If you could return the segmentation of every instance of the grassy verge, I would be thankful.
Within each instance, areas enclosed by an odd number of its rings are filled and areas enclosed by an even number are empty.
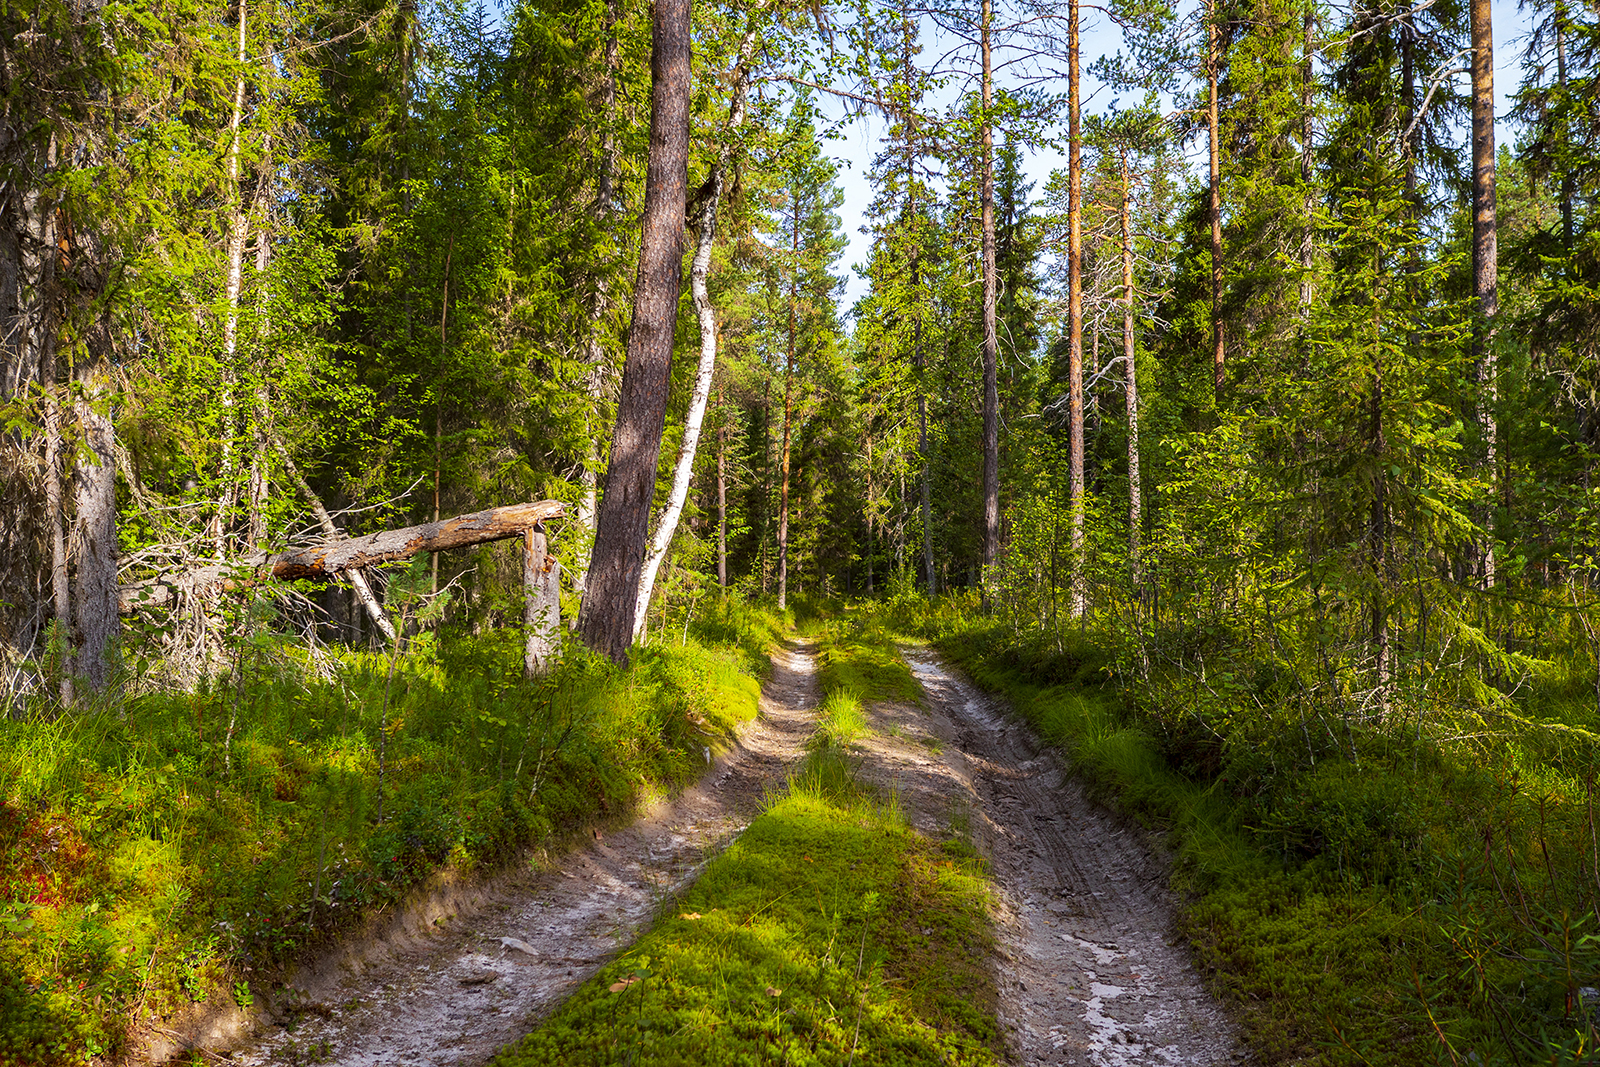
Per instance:
[[[895,808],[866,793],[852,780],[845,746],[867,728],[860,701],[916,687],[884,636],[830,623],[824,634],[824,724],[803,769],[693,887],[627,952],[582,987],[541,1029],[499,1054],[494,1067],[529,1067],[536,1064],[997,1064],[1000,1038],[994,1016],[996,994],[985,962],[990,942],[984,867],[964,841],[933,843],[911,831]]]
[[[1418,741],[1415,724],[1359,724],[1313,736],[1304,719],[1260,703],[1254,713],[1220,705],[1216,693],[1244,668],[1215,657],[1212,689],[1157,674],[1143,680],[1114,666],[1111,640],[1088,628],[1061,646],[1032,643],[1001,625],[943,613],[935,644],[985,688],[1002,693],[1043,737],[1064,749],[1091,787],[1170,838],[1177,856],[1176,882],[1189,898],[1184,923],[1202,969],[1228,994],[1265,1063],[1402,1065],[1424,1063],[1565,1064],[1594,1063],[1600,945],[1594,916],[1599,889],[1593,757],[1568,746],[1561,760],[1535,759],[1521,743],[1470,752]]]
[[[532,684],[521,681],[519,638],[511,631],[423,644],[399,657],[350,652],[307,661],[300,649],[262,637],[240,649],[233,679],[197,692],[146,694],[121,705],[26,720],[0,719],[0,961],[0,1065],[56,1064],[120,1051],[128,1018],[219,998],[247,1007],[297,953],[404,895],[435,872],[497,863],[586,819],[624,815],[643,796],[693,779],[736,724],[755,715],[765,648],[778,634],[776,618],[733,603],[705,616],[686,642],[647,649],[626,672],[571,647],[555,672]]]

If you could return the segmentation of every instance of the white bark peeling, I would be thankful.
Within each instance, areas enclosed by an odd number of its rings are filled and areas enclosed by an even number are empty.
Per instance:
[[[637,596],[633,640],[641,639],[655,580],[674,536],[686,502],[715,371],[717,324],[707,285],[716,218],[733,138],[728,138],[711,173],[709,193],[702,207],[697,248],[691,269],[691,292],[700,330],[701,346],[698,368],[668,501],[659,519],[657,529],[642,570]],[[747,32],[742,42],[730,114],[730,130],[736,130],[743,124],[749,59],[755,43],[755,33]]]

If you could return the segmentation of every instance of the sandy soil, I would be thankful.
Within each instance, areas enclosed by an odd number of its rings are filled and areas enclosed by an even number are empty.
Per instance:
[[[765,792],[780,787],[813,729],[818,698],[812,649],[800,647],[773,654],[774,674],[763,690],[760,718],[745,729],[735,748],[717,761],[698,785],[644,813],[636,822],[559,858],[549,869],[505,877],[485,892],[436,900],[380,938],[351,946],[296,973],[286,994],[276,998],[276,1024],[233,1051],[232,1062],[252,1065],[322,1063],[359,1067],[482,1064],[504,1044],[525,1034],[573,989],[634,940],[660,907],[694,879],[708,858],[727,844],[758,812]]]
[[[897,794],[913,825],[928,834],[965,833],[989,860],[998,895],[1001,1016],[1014,1062],[1032,1067],[1063,1065],[1213,1065],[1249,1062],[1228,1019],[1205,989],[1173,931],[1174,907],[1166,888],[1167,868],[1138,835],[1089,800],[1056,756],[1039,743],[1027,726],[925,649],[906,647],[901,652],[928,696],[923,707],[882,703],[871,709],[878,733],[862,745],[860,774]]]
[[[1038,743],[1026,726],[925,649],[901,650],[928,696],[921,706],[880,702],[869,709],[875,732],[854,749],[858,776],[897,796],[913,827],[933,837],[964,834],[989,858],[997,892],[1000,1012],[1013,1062],[1027,1067],[1232,1064],[1248,1062],[1226,1016],[1203,988],[1184,949],[1174,942],[1165,866],[1137,833],[1088,800],[1057,757]],[[811,648],[777,652],[759,718],[696,787],[539,871],[510,876],[468,894],[439,894],[396,919],[388,931],[301,970],[274,1004],[276,1023],[233,1052],[232,1061],[251,1065],[328,1063],[358,1067],[482,1064],[503,1044],[527,1032],[574,988],[635,939],[656,914],[758,811],[765,792],[781,785],[814,727],[818,695]]]

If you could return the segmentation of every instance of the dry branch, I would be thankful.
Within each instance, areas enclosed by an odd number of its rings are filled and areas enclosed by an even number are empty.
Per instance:
[[[140,607],[160,607],[171,603],[178,593],[190,594],[214,587],[226,592],[270,577],[284,579],[332,577],[348,571],[405,559],[421,553],[440,551],[523,536],[525,531],[564,514],[564,505],[555,499],[495,508],[410,527],[334,541],[277,554],[246,557],[233,564],[212,565],[123,587],[121,599],[124,613]]]

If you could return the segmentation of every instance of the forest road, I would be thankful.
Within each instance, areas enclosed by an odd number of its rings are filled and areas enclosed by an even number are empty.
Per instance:
[[[885,701],[870,708],[875,732],[860,744],[857,776],[895,794],[915,829],[936,838],[962,832],[988,859],[997,893],[999,1014],[1013,1062],[1029,1067],[1242,1064],[1251,1062],[1229,1019],[1204,987],[1174,931],[1174,907],[1166,886],[1168,869],[1135,832],[1089,800],[1059,757],[1040,742],[1020,719],[947,667],[929,650],[907,646],[900,651],[927,695],[924,707]]]
[[[813,648],[801,645],[774,651],[772,676],[763,687],[759,717],[743,729],[735,746],[716,761],[699,782],[672,800],[658,803],[624,828],[602,835],[537,871],[514,872],[469,893],[416,904],[381,937],[371,938],[302,967],[290,980],[290,991],[276,998],[278,1021],[232,1053],[231,1062],[252,1065],[319,1063],[349,1067],[481,1065],[506,1043],[525,1034],[595,971],[634,941],[661,905],[697,877],[706,860],[733,839],[759,811],[766,791],[781,786],[813,730],[819,701]]]

